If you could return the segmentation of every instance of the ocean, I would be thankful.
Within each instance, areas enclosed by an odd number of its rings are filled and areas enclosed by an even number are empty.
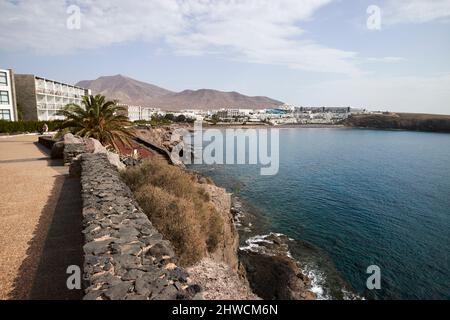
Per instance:
[[[289,251],[313,280],[313,288],[320,299],[341,299],[355,296],[368,299],[450,299],[450,134],[334,128],[280,129],[280,165],[278,174],[274,176],[261,176],[259,165],[195,165],[191,168],[211,177],[215,183],[231,191],[253,219],[247,220],[240,230],[242,245],[270,232],[286,234],[291,240]],[[368,277],[367,268],[372,265],[379,266],[381,273],[381,289],[367,289],[366,282]]]

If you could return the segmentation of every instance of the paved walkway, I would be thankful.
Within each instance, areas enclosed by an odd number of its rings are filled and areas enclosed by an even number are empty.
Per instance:
[[[63,166],[62,162],[49,159],[45,149],[37,145],[37,136],[19,136],[21,137],[0,138],[0,299],[79,299],[82,294],[79,290],[69,291],[66,286],[66,268],[70,265],[82,265],[81,203],[79,179],[68,178],[68,168]]]

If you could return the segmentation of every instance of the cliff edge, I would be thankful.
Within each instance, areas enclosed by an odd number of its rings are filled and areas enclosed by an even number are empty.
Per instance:
[[[444,115],[422,114],[406,113],[385,113],[381,114],[372,114],[352,115],[342,123],[348,127],[371,128],[382,129],[405,130],[435,132],[450,132],[450,115]]]

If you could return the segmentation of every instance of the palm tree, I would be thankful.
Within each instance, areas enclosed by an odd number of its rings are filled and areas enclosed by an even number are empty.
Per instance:
[[[108,147],[112,146],[114,149],[118,150],[118,141],[126,145],[130,145],[130,140],[134,135],[133,130],[128,127],[132,124],[125,115],[125,108],[119,106],[113,101],[106,101],[105,97],[101,95],[91,96],[83,96],[83,107],[76,104],[68,104],[63,109],[58,111],[57,114],[65,117],[65,121],[61,124],[61,129],[67,128],[74,134],[84,137],[91,137],[98,140],[104,145]]]

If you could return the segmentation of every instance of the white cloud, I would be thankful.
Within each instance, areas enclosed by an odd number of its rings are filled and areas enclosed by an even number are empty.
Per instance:
[[[152,40],[165,35],[182,31],[183,25],[183,18],[178,10],[177,2],[171,0],[143,1],[132,0],[128,1],[112,0],[78,0],[67,2],[63,0],[20,0],[16,1],[0,1],[0,11],[2,15],[0,22],[0,38],[5,48],[9,47],[13,49],[32,49],[45,54],[58,54],[70,52],[74,50],[96,48],[138,39],[143,40]],[[81,7],[81,30],[70,30],[66,28],[66,20],[70,17],[65,11],[70,4],[75,4]]]
[[[425,23],[438,20],[448,20],[450,17],[450,0],[401,0],[403,1],[395,0],[387,0],[386,5],[382,7],[383,20],[383,24],[388,24],[411,23],[416,24]]]
[[[222,2],[204,2],[189,13],[196,17],[191,20],[187,32],[170,36],[167,40],[182,54],[201,54],[205,52],[224,53],[235,59],[257,63],[286,65],[292,68],[313,71],[332,72],[354,74],[358,72],[352,61],[356,53],[329,48],[302,38],[303,30],[297,26],[298,22],[310,19],[315,11],[330,2],[329,0],[306,1],[290,0],[282,1],[228,1],[226,5]]]
[[[388,56],[386,57],[370,57],[366,59],[369,62],[374,62],[391,63],[395,63],[405,61],[406,59],[402,57],[396,57]]]
[[[5,46],[14,49],[31,49],[46,54],[62,54],[82,49],[106,47],[112,44],[134,41],[163,41],[179,55],[194,55],[217,54],[231,59],[255,63],[280,65],[303,70],[325,72],[332,72],[353,75],[360,73],[355,63],[356,53],[330,48],[306,39],[304,33],[298,24],[313,18],[314,13],[333,0],[155,0],[149,1],[127,0],[76,0],[69,2],[62,0],[21,0],[0,2],[2,17],[0,21],[0,41]],[[66,25],[67,14],[66,9],[69,4],[80,5],[82,14],[80,30],[67,30]]]

